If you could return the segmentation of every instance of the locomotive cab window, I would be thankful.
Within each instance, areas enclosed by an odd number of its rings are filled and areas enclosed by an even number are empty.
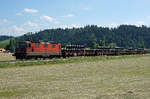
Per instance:
[[[39,43],[35,43],[36,48],[39,48],[40,46],[40,44]]]
[[[44,46],[44,48],[48,48],[48,44],[45,43]]]
[[[28,44],[28,47],[31,48],[31,44]]]
[[[52,48],[56,48],[56,45],[52,45]]]

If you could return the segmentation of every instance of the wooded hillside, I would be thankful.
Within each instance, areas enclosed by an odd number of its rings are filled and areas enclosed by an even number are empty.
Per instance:
[[[90,25],[80,28],[74,28],[68,29],[70,28],[62,29],[61,28],[55,29],[48,29],[34,33],[28,33],[24,35],[19,37],[15,37],[15,40],[20,41],[24,41],[28,40],[33,41],[54,41],[62,44],[62,46],[64,46],[70,44],[81,44],[87,46],[85,47],[95,48],[99,45],[106,46],[115,46],[129,48],[129,47],[136,48],[150,48],[150,27],[143,26],[139,27],[132,25],[120,25],[120,26],[116,28],[100,27],[96,26],[98,25]],[[0,37],[0,40],[11,38],[9,36],[8,38],[3,36],[4,37]],[[14,48],[15,47],[11,45],[14,43],[12,43],[8,45],[7,48],[11,48],[10,45]],[[12,41],[15,42],[17,41]]]
[[[82,28],[63,29],[59,28],[57,29],[49,29],[36,33],[29,35],[25,35],[21,37],[18,37],[17,40],[36,40],[49,41],[53,41],[58,42],[64,45],[69,44],[82,44],[88,47],[94,47],[100,44],[103,45],[115,45],[121,47],[132,47],[134,48],[139,47],[143,47],[150,48],[150,28],[145,26],[138,27],[133,25],[122,25],[116,28],[99,27],[95,25],[89,25]]]

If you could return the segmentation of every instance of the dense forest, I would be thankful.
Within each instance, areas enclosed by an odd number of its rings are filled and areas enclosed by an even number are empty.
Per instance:
[[[64,46],[70,44],[81,44],[87,46],[85,47],[95,48],[100,45],[103,46],[115,46],[129,48],[129,47],[136,48],[150,48],[150,27],[144,26],[139,27],[132,25],[121,25],[115,28],[101,27],[96,26],[98,25],[89,25],[84,27],[78,28],[74,28],[68,29],[70,28],[63,29],[59,28],[55,29],[48,29],[34,33],[28,33],[22,36],[14,38],[16,39],[14,40],[21,41],[25,40],[38,41],[54,41],[60,43]]]
[[[134,48],[139,47],[143,47],[150,48],[150,28],[145,26],[138,27],[133,25],[122,25],[116,28],[99,27],[95,25],[88,25],[83,28],[61,29],[62,28],[54,29],[49,29],[32,34],[33,33],[29,33],[23,36],[17,38],[17,40],[31,40],[36,41],[34,40],[49,41],[53,41],[58,42],[64,45],[69,44],[82,44],[88,47],[92,47],[94,43],[95,44],[102,44],[107,46],[111,44],[113,44],[120,47],[132,47]]]

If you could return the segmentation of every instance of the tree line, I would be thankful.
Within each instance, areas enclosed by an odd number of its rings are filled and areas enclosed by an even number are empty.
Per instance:
[[[87,26],[79,28],[68,28],[64,29],[60,28],[54,29],[46,29],[42,31],[40,31],[36,33],[29,33],[19,37],[15,37],[15,41],[24,41],[28,40],[33,41],[53,41],[59,43],[63,44],[61,45],[63,46],[71,44],[77,44],[84,45],[87,47],[91,48],[95,48],[100,45],[103,46],[115,46],[127,48],[133,47],[131,48],[150,48],[150,27],[144,26],[145,25],[138,27],[134,25],[121,25],[115,28],[101,27],[96,26],[98,25],[87,25]]]
[[[4,36],[0,36],[0,41],[3,41],[14,37],[12,36],[8,36],[2,35]]]

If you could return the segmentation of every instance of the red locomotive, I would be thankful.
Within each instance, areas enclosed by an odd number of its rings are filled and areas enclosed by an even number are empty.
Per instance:
[[[45,58],[60,57],[61,55],[61,45],[59,44],[54,43],[50,42],[35,42],[29,41],[26,41],[22,42],[18,42],[17,45],[15,52],[16,59],[25,59],[36,58],[34,59],[41,58]]]
[[[144,49],[127,49],[116,47],[118,48],[103,47],[99,47],[96,49],[87,49],[82,45],[72,45],[66,46],[66,47],[62,49],[60,44],[51,42],[39,42],[26,41],[22,42],[18,42],[15,52],[14,56],[16,56],[16,59],[32,59],[45,58],[62,57],[79,56],[92,56],[109,55],[123,55],[140,54],[146,54],[146,50]]]

